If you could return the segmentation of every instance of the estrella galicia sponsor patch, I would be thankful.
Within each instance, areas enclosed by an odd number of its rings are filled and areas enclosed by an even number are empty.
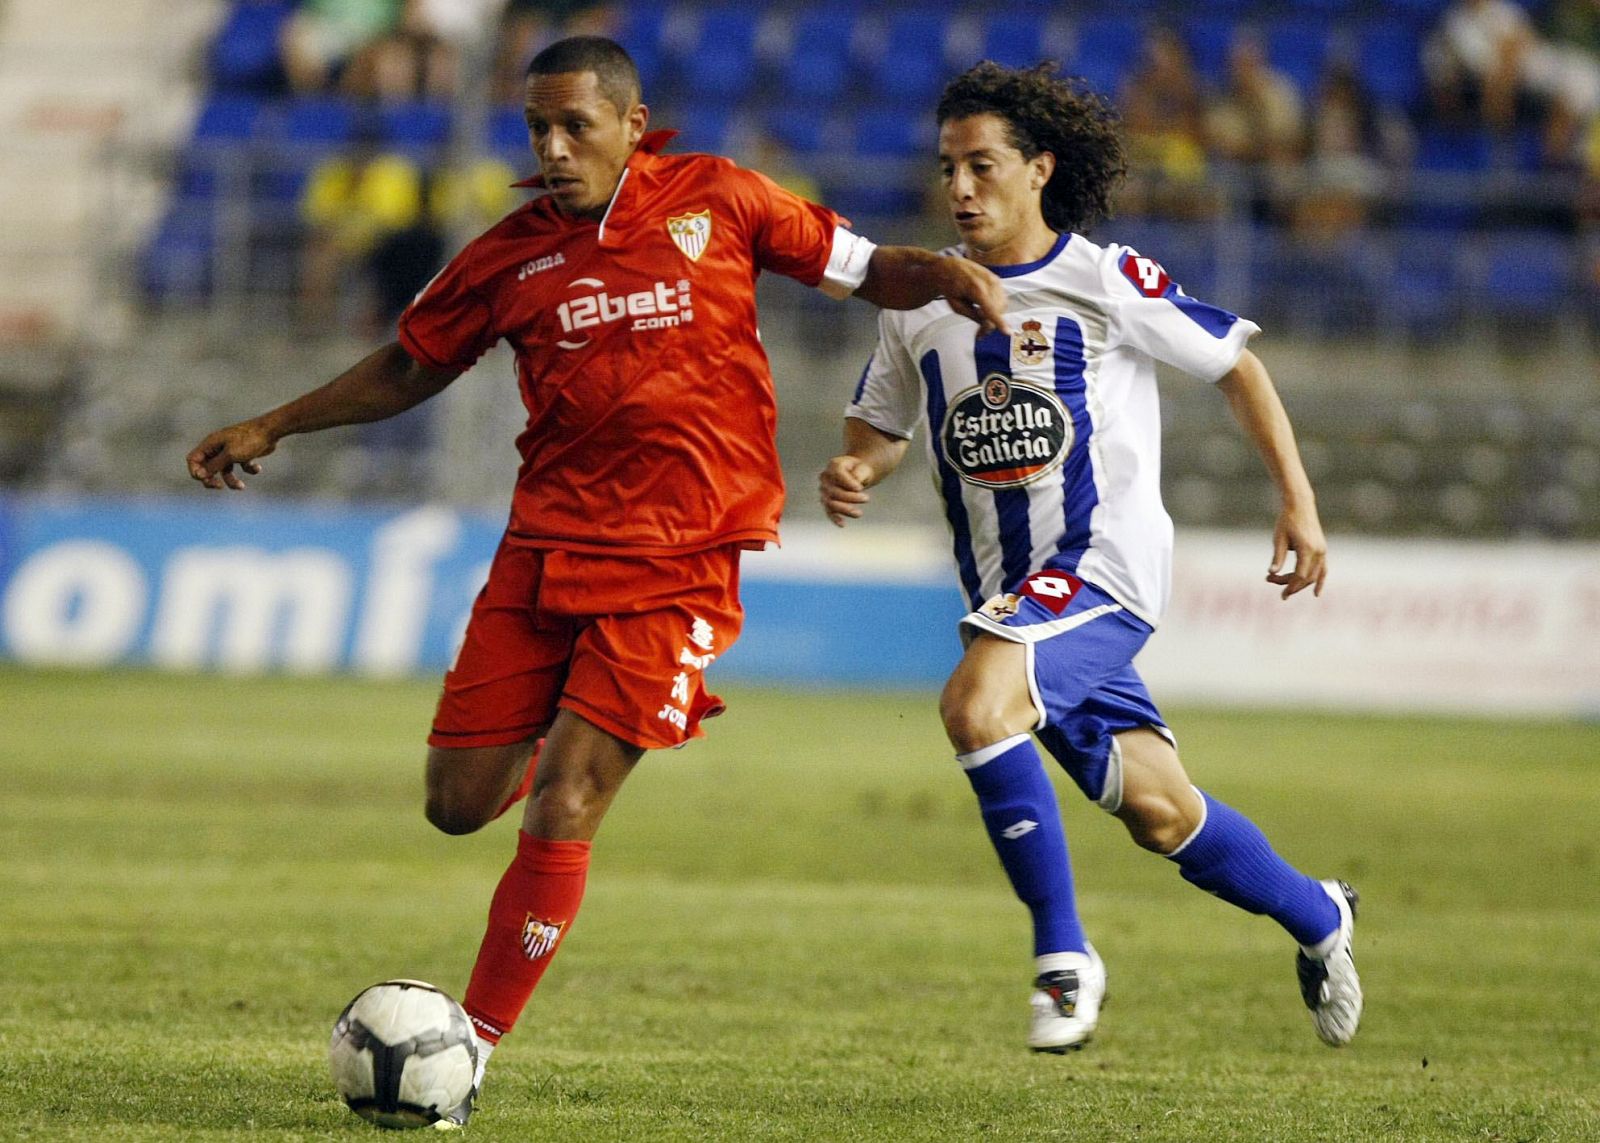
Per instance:
[[[964,481],[981,487],[1002,488],[1028,484],[1060,466],[1072,445],[1074,429],[1064,407],[1054,392],[992,372],[977,385],[953,398],[941,429],[940,442],[945,456]]]

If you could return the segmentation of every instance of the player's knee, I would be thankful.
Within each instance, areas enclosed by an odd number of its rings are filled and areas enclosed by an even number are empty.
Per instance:
[[[1123,803],[1117,812],[1136,844],[1143,848],[1162,855],[1171,854],[1191,836],[1200,823],[1198,818],[1184,805],[1163,790],[1125,793]]]
[[[980,749],[1018,733],[1027,727],[1013,728],[1007,704],[988,692],[963,690],[952,685],[945,688],[940,700],[940,715],[948,737],[957,752],[966,753]]]
[[[568,837],[585,836],[593,832],[609,800],[603,797],[594,783],[576,778],[569,778],[564,780],[536,783],[532,796],[535,804],[536,819],[544,836]]]
[[[442,832],[454,836],[469,834],[483,827],[491,819],[491,814],[469,799],[462,797],[459,792],[446,787],[430,785],[426,797],[424,811],[427,821]]]

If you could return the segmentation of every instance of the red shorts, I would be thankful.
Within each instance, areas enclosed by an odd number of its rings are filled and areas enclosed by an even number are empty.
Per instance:
[[[702,735],[700,720],[723,711],[722,701],[704,689],[703,669],[735,643],[744,617],[738,598],[739,548],[731,546],[668,557],[611,557],[523,547],[501,542],[485,586],[475,602],[458,659],[447,674],[428,745],[447,748],[504,745],[531,737],[549,725],[559,708],[568,709],[616,737],[643,748],[671,747]]]

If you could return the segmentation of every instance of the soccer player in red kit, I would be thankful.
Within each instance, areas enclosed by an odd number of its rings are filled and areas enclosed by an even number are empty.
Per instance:
[[[980,332],[1005,327],[1000,281],[976,263],[906,247],[877,246],[847,230],[843,219],[718,156],[662,153],[671,132],[649,132],[635,65],[620,46],[602,37],[578,37],[553,43],[530,63],[525,111],[541,174],[526,184],[544,192],[469,244],[419,295],[399,320],[399,337],[327,384],[277,409],[208,435],[186,458],[191,475],[208,488],[239,489],[283,436],[392,416],[440,392],[502,337],[512,345],[528,423],[516,441],[522,458],[507,529],[443,693],[428,743],[426,816],[447,834],[476,831],[530,790],[514,859],[500,881],[464,1001],[480,1040],[480,1067],[518,1018],[578,911],[594,835],[612,799],[645,750],[681,745],[722,705],[704,685],[704,670],[733,643],[743,622],[737,587],[740,553],[775,541],[784,492],[775,443],[775,396],[756,326],[755,282],[760,270],[776,271],[840,297],[853,293],[883,307],[910,309],[942,296]],[[446,1118],[464,1124],[471,1097]]]

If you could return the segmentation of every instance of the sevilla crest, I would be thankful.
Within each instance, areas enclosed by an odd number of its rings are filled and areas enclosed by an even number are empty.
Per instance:
[[[708,245],[712,230],[712,219],[710,209],[667,218],[667,227],[670,237],[679,250],[692,261],[697,262]]]

